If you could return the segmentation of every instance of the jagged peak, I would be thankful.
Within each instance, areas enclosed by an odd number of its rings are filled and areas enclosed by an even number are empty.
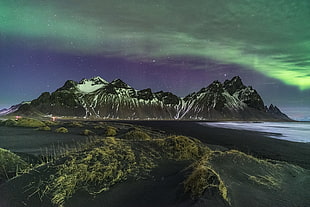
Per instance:
[[[147,89],[143,89],[138,92],[141,92],[152,93],[152,89],[150,88],[145,88]]]
[[[224,83],[224,89],[228,91],[228,93],[232,95],[233,94],[237,91],[243,89],[247,87],[243,84],[243,83],[240,77],[238,76],[233,77],[231,80],[225,80]]]
[[[204,90],[202,91],[207,91],[205,90],[211,91],[215,91],[222,90],[223,88],[223,84],[217,80],[215,81],[213,81],[207,88],[203,88]]]
[[[84,84],[88,82],[92,82],[92,84],[97,84],[95,85],[100,84],[108,84],[108,81],[105,80],[99,76],[95,76],[89,79],[84,78],[78,83],[80,84]]]
[[[114,80],[110,83],[110,84],[118,88],[132,88],[130,86],[120,79],[116,79]]]
[[[99,76],[94,76],[96,77],[93,77],[89,80],[92,81],[100,83],[106,84],[109,82],[105,80]]]

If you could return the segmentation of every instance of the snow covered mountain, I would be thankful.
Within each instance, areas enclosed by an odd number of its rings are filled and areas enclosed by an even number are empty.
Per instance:
[[[245,87],[238,76],[222,83],[215,81],[207,87],[197,92],[190,94],[183,99],[169,92],[160,91],[153,94],[152,89],[136,90],[118,78],[110,83],[100,77],[96,77],[89,79],[84,79],[79,82],[68,80],[63,86],[51,94],[46,92],[26,106],[21,106],[16,113],[24,114],[30,111],[47,115],[51,114],[57,116],[69,116],[93,118],[118,119],[162,119],[211,120],[290,120],[287,116],[280,111],[277,107],[271,106],[269,108],[265,107],[263,101],[257,92],[251,86]]]

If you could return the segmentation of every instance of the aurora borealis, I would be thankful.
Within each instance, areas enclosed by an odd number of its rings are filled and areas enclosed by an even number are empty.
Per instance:
[[[59,87],[68,79],[80,80],[84,77],[101,76],[109,81],[119,78],[139,89],[150,87],[155,90],[169,90],[181,96],[207,85],[215,79],[223,80],[239,74],[247,85],[253,85],[262,95],[267,104],[271,102],[285,108],[301,108],[310,116],[310,78],[310,2],[306,0],[279,0],[275,1],[263,0],[196,0],[192,1],[178,0],[117,0],[95,0],[91,1],[73,0],[60,1],[30,0],[6,0],[0,2],[0,64],[1,71],[0,84],[0,107],[35,98],[43,91],[52,91]]]

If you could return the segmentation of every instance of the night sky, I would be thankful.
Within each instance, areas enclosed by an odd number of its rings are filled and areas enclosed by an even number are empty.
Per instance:
[[[95,76],[100,76],[108,81],[119,78],[138,90],[151,87],[154,91],[165,90],[182,96],[206,86],[214,80],[226,80],[238,74],[246,85],[252,85],[262,96],[266,104],[274,103],[294,119],[310,119],[310,0],[256,0],[127,0],[52,0],[1,0],[0,5],[0,109],[24,101],[32,100],[45,91],[53,91],[60,87],[69,79],[77,81]]]

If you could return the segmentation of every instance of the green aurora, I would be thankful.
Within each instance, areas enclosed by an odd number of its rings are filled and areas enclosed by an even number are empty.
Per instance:
[[[205,58],[225,63],[240,65],[250,70],[255,70],[267,76],[280,80],[286,84],[296,86],[301,90],[310,89],[310,0],[279,0],[275,1],[263,0],[196,0],[192,1],[178,0],[155,0],[151,1],[141,0],[96,0],[92,1],[72,0],[60,1],[18,0],[10,1],[6,0],[0,2],[0,28],[2,40],[8,37],[27,40],[28,47],[45,48],[71,54],[88,54],[114,56],[120,56],[130,59],[148,60],[157,59],[167,59],[175,57],[182,57]],[[203,65],[197,65],[197,69],[203,69]]]

